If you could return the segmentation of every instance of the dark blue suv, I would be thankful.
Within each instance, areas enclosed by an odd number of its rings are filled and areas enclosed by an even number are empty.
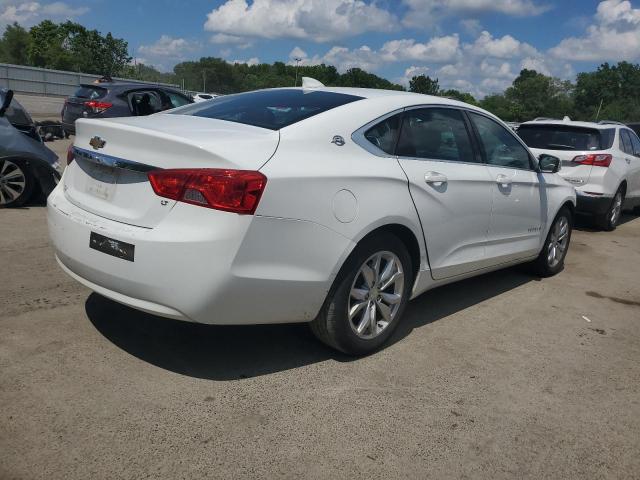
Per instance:
[[[151,84],[128,82],[103,82],[91,84],[82,84],[74,94],[67,98],[61,113],[63,128],[67,134],[75,134],[75,120],[79,118],[103,118],[137,116],[144,116],[185,105],[194,102],[191,98],[177,90],[162,86]]]

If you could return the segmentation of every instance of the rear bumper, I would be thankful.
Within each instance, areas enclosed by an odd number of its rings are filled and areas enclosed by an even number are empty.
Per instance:
[[[266,217],[237,215],[179,203],[158,226],[152,229],[132,226],[105,219],[89,213],[69,203],[59,185],[48,198],[48,225],[57,260],[68,274],[89,288],[104,296],[137,309],[161,316],[207,324],[245,324],[302,322],[312,320],[320,309],[335,274],[351,247],[351,241],[328,229],[313,223]],[[135,262],[129,262],[89,248],[89,236],[92,231],[135,245]]]
[[[577,197],[576,212],[581,214],[592,215],[600,215],[605,214],[612,202],[612,197],[591,195],[585,194],[577,191]]]

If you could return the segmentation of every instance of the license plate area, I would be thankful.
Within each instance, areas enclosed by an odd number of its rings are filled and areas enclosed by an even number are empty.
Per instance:
[[[110,167],[99,165],[95,165],[88,162],[88,168],[85,188],[85,192],[91,195],[104,200],[111,200],[115,192],[117,182],[119,173],[117,169]]]
[[[135,245],[107,237],[91,231],[89,246],[93,249],[112,256],[125,260],[133,262],[135,253]]]

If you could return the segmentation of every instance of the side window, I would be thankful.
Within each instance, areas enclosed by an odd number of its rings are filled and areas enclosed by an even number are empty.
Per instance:
[[[629,132],[629,137],[630,135],[633,151],[633,155],[638,156],[640,157],[640,140],[638,136],[635,133]]]
[[[162,102],[159,94],[152,90],[144,90],[140,91],[135,91],[128,94],[131,111],[134,116],[144,116],[156,113],[162,110]]]
[[[626,130],[620,130],[620,146],[622,150],[626,153],[631,154],[633,154],[633,149],[630,136],[628,131]]]
[[[473,162],[477,161],[472,149],[463,114],[460,110],[443,108],[425,108],[410,110],[405,112],[396,155],[407,157],[468,162]]]
[[[496,122],[484,116],[470,112],[469,114],[478,132],[480,141],[486,160],[489,165],[523,169],[531,169],[530,156],[528,150],[523,147],[521,143],[516,140],[511,132]]]
[[[397,114],[382,121],[369,129],[365,133],[365,138],[374,145],[388,154],[393,154],[400,126],[401,114]]]
[[[166,96],[168,101],[167,104],[163,104],[163,110],[180,107],[192,103],[185,97],[175,92],[163,91],[162,93]]]

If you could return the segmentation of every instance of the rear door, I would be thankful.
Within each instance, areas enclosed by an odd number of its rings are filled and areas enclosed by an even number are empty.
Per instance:
[[[398,161],[408,177],[410,192],[422,223],[433,279],[442,279],[470,272],[482,268],[485,260],[485,246],[490,219],[492,187],[489,172],[472,147],[469,132],[469,126],[461,109],[427,107],[405,110],[397,148]]]
[[[512,131],[487,116],[478,113],[468,112],[475,130],[492,180],[492,211],[486,253],[488,258],[495,264],[506,262],[534,254],[539,250],[547,221],[546,216],[546,191],[540,185],[540,176],[533,168],[532,159],[529,151],[515,136]]]

